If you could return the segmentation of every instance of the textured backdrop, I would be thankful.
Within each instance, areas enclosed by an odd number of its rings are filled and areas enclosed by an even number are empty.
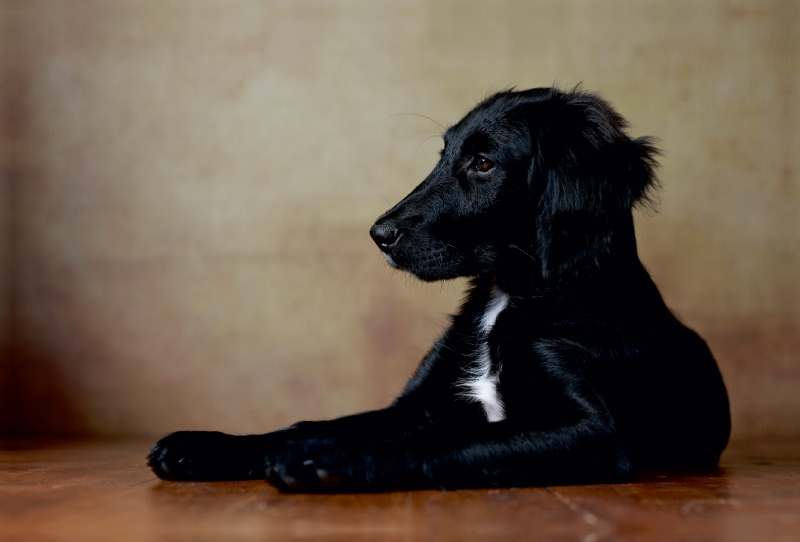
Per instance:
[[[607,97],[631,122],[633,135],[656,135],[665,153],[660,174],[663,184],[658,211],[637,214],[640,252],[671,308],[708,340],[719,361],[731,395],[735,435],[800,432],[800,206],[798,100],[800,7],[793,1],[527,2],[371,1],[285,2],[3,0],[0,111],[3,121],[2,264],[3,430],[19,433],[157,434],[190,427],[245,432],[269,430],[302,418],[330,417],[385,404],[397,393],[458,302],[463,282],[427,286],[388,269],[367,234],[372,221],[425,177],[441,148],[439,124],[453,123],[486,94],[510,86],[583,85]]]

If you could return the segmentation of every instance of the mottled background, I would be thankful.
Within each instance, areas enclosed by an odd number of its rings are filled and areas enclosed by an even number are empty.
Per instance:
[[[664,185],[657,212],[638,212],[637,223],[642,258],[672,308],[710,342],[730,390],[735,436],[800,433],[800,203],[798,105],[800,3],[793,1],[496,1],[492,2],[412,1],[116,1],[0,0],[2,159],[0,320],[3,326],[2,432],[20,434],[157,434],[192,427],[244,433],[269,430],[302,418],[330,417],[386,404],[399,390],[458,302],[463,282],[425,285],[388,269],[367,234],[371,221],[419,182],[436,162],[441,128],[421,114],[447,126],[490,92],[512,86],[583,85],[604,95],[631,121],[633,135],[657,135],[665,152],[660,173]]]

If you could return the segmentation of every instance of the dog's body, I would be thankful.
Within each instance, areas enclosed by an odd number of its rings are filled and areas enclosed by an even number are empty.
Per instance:
[[[388,408],[329,421],[305,422],[266,435],[236,436],[203,432],[177,432],[160,441],[149,455],[150,464],[158,475],[169,480],[267,478],[282,489],[305,491],[361,491],[435,487],[447,488],[629,481],[635,470],[714,466],[728,441],[730,422],[727,394],[715,362],[704,341],[673,317],[637,256],[631,209],[654,183],[655,150],[649,140],[628,138],[624,120],[594,94],[546,88],[519,92],[501,92],[484,101],[445,134],[441,160],[427,179],[372,226],[371,234],[391,265],[427,281],[473,276],[467,298],[452,324],[426,357],[398,399]]]

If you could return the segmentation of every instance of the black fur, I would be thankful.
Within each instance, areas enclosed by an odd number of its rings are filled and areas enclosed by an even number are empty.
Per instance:
[[[631,211],[653,188],[656,149],[648,138],[631,139],[625,132],[626,122],[605,102],[591,93],[544,88],[520,92],[506,91],[489,97],[444,134],[445,148],[433,172],[399,204],[378,219],[370,232],[391,264],[426,281],[473,277],[466,300],[449,328],[424,359],[398,399],[387,408],[330,421],[303,422],[273,433],[238,437],[208,432],[176,432],[157,443],[148,459],[157,475],[172,480],[266,478],[285,491],[364,491],[435,487],[446,488],[616,482],[630,481],[635,470],[715,466],[730,434],[728,397],[718,368],[704,341],[671,314],[638,258]],[[506,418],[490,424],[480,404],[467,399],[459,385],[474,362],[479,323],[493,287],[511,296],[487,338]]]

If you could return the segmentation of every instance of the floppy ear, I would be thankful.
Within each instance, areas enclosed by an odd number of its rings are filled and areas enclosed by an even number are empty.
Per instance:
[[[536,225],[537,249],[544,278],[563,274],[571,269],[575,271],[588,265],[598,266],[604,255],[610,254],[615,239],[628,230],[632,240],[631,208],[639,201],[647,200],[648,191],[657,182],[655,175],[657,149],[649,138],[630,139],[625,132],[626,122],[606,103],[594,95],[574,92],[556,95],[554,99],[540,102],[528,112],[532,143],[532,160],[528,181],[535,202],[538,197]]]

